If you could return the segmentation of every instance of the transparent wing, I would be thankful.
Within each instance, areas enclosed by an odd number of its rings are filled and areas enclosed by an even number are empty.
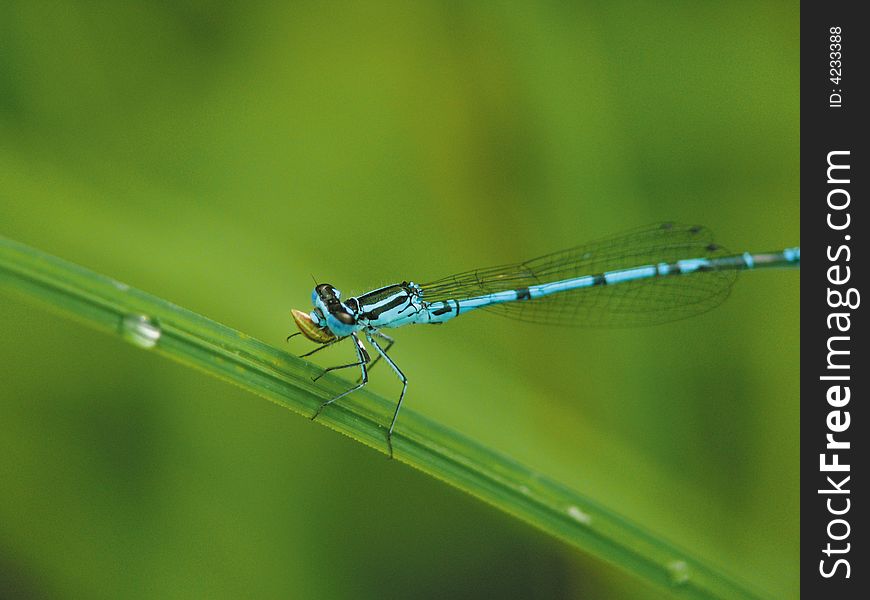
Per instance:
[[[460,299],[588,275],[597,275],[609,271],[696,258],[714,258],[728,255],[727,251],[713,243],[712,234],[704,227],[664,223],[641,228],[520,263],[474,270],[447,277],[421,286],[425,301]],[[713,270],[683,275],[664,276],[617,284],[578,289],[538,299],[494,305],[485,309],[514,319],[536,323],[572,326],[619,327],[657,324],[681,319],[708,311],[725,300],[736,277],[735,270]]]

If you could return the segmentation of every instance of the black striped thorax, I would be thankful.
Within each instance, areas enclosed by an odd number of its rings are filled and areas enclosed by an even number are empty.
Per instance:
[[[421,292],[419,286],[411,282],[401,282],[403,283],[389,285],[372,291],[360,296],[348,299],[346,304],[354,312],[358,323],[369,327],[379,327],[390,326],[397,321],[405,322],[408,317],[417,313],[422,309],[422,303],[420,299]]]

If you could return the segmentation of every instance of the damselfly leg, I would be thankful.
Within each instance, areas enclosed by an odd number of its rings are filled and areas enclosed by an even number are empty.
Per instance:
[[[392,368],[402,382],[403,386],[396,408],[387,433],[387,440],[390,458],[393,454],[392,441],[392,434],[396,423],[397,417],[401,408],[405,393],[407,389],[408,381],[406,377],[391,358],[387,354],[385,349],[383,349],[373,337],[377,332],[366,331],[366,339]],[[391,341],[386,348],[388,349],[392,346],[392,341],[388,336],[380,335]]]
[[[364,333],[369,344],[377,351],[378,356],[372,361],[365,347],[355,333],[349,335],[354,340],[358,361],[325,369],[312,380],[316,381],[328,372],[358,366],[361,370],[361,374],[355,386],[323,403],[317,409],[311,420],[315,420],[325,407],[366,385],[368,381],[368,372],[380,358],[384,359],[390,366],[399,378],[403,385],[400,396],[387,432],[387,440],[389,456],[393,458],[392,435],[407,388],[408,381],[406,377],[393,360],[388,356],[387,351],[394,345],[394,339],[376,330],[366,330]],[[377,337],[386,341],[386,348],[382,347],[375,338]],[[309,355],[326,346],[322,346],[307,354]]]
[[[386,346],[383,350],[385,353],[389,351],[394,344],[395,343],[395,339],[377,330],[369,332],[371,335],[379,337],[387,342]],[[369,371],[377,364],[381,357],[380,353],[368,366]],[[357,382],[358,383],[361,379],[358,379]]]
[[[368,380],[367,369],[367,364],[370,358],[360,339],[353,333],[349,335],[354,339],[358,362],[325,369],[321,374],[314,378],[314,382],[329,371],[357,366],[361,367],[361,381],[356,385],[350,389],[320,404],[320,405],[310,420],[315,420],[324,408],[345,396],[365,386]]]
[[[317,347],[310,351],[299,356],[299,358],[305,358],[310,356],[343,340],[345,337],[340,338],[336,338],[335,340]]]

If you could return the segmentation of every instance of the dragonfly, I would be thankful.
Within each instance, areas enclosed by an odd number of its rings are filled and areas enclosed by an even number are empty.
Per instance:
[[[389,456],[393,457],[392,436],[408,386],[408,379],[389,354],[395,340],[381,330],[416,324],[440,324],[479,309],[530,323],[557,326],[629,327],[660,324],[701,314],[719,305],[728,296],[739,271],[800,266],[800,247],[771,252],[733,254],[714,242],[711,232],[704,226],[658,223],[523,262],[468,271],[421,284],[409,281],[388,285],[354,297],[343,298],[341,291],[329,283],[316,284],[311,296],[314,309],[309,312],[294,309],[290,312],[298,330],[289,339],[300,334],[320,346],[300,356],[306,357],[344,340],[351,339],[358,360],[325,369],[314,381],[331,371],[359,367],[361,376],[351,388],[321,403],[311,418],[316,419],[326,407],[367,385],[369,370],[382,358],[402,382],[402,389],[386,434]],[[377,355],[373,361],[361,339],[362,335]]]

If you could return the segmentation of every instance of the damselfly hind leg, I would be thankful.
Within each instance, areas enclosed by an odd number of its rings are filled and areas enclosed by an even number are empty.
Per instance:
[[[349,335],[354,339],[358,362],[348,364],[329,368],[313,379],[315,381],[328,372],[333,370],[357,366],[361,367],[361,375],[360,382],[350,389],[320,404],[310,420],[315,420],[324,408],[345,396],[365,386],[368,380],[367,369],[367,364],[370,359],[368,353],[362,343],[354,333]]]
[[[368,341],[375,349],[378,353],[392,368],[402,382],[403,386],[393,417],[387,432],[387,440],[389,455],[393,459],[392,435],[408,384],[408,380],[392,359],[387,355],[385,350],[380,346],[373,336],[373,332],[366,331],[366,337]]]

